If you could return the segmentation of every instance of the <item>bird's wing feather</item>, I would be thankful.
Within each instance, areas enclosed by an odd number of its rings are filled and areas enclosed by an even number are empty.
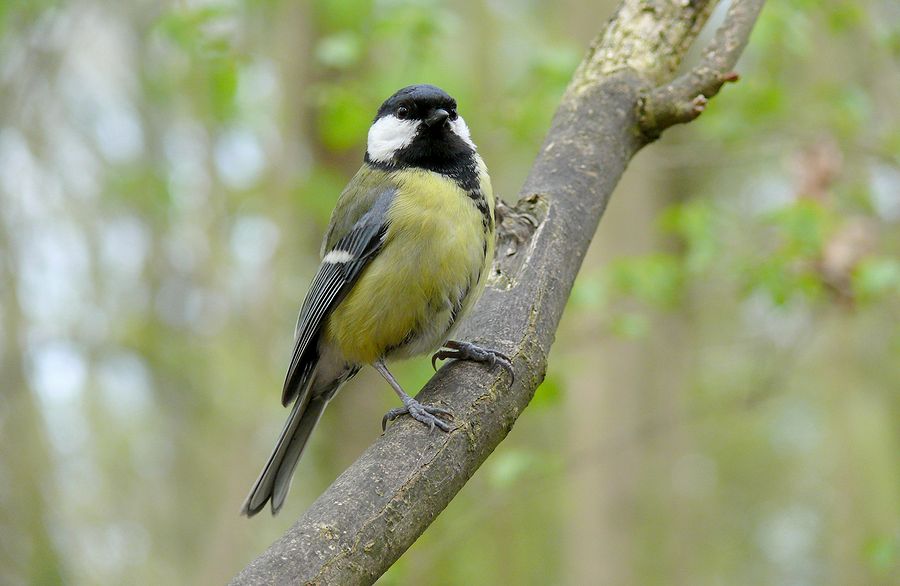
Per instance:
[[[384,242],[387,210],[396,192],[396,188],[392,187],[384,190],[374,198],[374,204],[326,254],[301,308],[296,328],[292,357],[283,388],[282,404],[286,406],[299,394],[316,361],[316,342],[323,323],[329,312],[350,289],[364,268],[376,255]]]

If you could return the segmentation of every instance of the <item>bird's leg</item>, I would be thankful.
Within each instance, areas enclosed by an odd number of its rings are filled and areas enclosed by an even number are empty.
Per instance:
[[[404,392],[400,385],[389,371],[382,360],[378,360],[372,366],[384,377],[403,403],[404,407],[392,409],[385,414],[382,421],[383,430],[386,429],[387,421],[391,421],[407,413],[414,419],[429,426],[429,432],[436,427],[447,433],[451,429],[450,425],[437,416],[452,417],[451,412],[443,408],[422,404]]]
[[[432,356],[432,365],[436,369],[436,361],[450,358],[458,360],[468,360],[487,364],[491,366],[498,364],[506,370],[514,382],[515,376],[511,361],[506,355],[498,351],[481,347],[469,342],[461,342],[450,340],[445,343],[441,349]]]

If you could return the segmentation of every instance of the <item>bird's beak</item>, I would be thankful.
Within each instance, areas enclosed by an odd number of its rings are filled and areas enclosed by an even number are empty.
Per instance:
[[[449,113],[443,109],[435,109],[424,121],[425,125],[430,128],[437,127],[441,126],[449,117]]]

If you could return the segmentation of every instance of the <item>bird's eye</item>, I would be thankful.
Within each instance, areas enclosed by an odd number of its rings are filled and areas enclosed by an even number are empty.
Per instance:
[[[408,108],[404,106],[400,106],[396,111],[396,117],[400,119],[406,119],[409,115],[409,110]]]
[[[452,122],[458,118],[458,114],[456,109],[454,108],[449,111],[449,118]]]

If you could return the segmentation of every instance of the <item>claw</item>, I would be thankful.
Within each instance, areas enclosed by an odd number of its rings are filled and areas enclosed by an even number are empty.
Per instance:
[[[483,348],[471,343],[449,340],[444,344],[444,348],[432,355],[432,366],[436,369],[436,361],[451,358],[458,360],[469,360],[477,362],[485,363],[491,366],[498,364],[510,375],[511,383],[515,381],[515,376],[511,359],[503,353],[495,350]]]
[[[385,431],[388,421],[393,421],[403,415],[408,414],[414,419],[429,426],[429,432],[433,431],[435,426],[445,432],[451,431],[451,425],[439,417],[443,417],[452,419],[453,415],[449,410],[431,405],[424,405],[413,399],[412,399],[402,407],[389,410],[383,417],[382,424],[383,431]]]
[[[382,419],[382,429],[385,433],[388,421],[392,421],[400,415],[396,413],[397,409],[392,409],[385,413]]]
[[[497,354],[493,363],[499,363],[500,365],[509,375],[512,383],[515,381],[515,375],[514,371],[513,366],[510,359],[503,354],[497,353]]]
[[[432,356],[432,366],[436,371],[436,364],[435,364],[437,360],[445,360],[449,358],[458,358],[457,353],[455,352],[448,352],[444,350],[440,350],[433,355]]]

